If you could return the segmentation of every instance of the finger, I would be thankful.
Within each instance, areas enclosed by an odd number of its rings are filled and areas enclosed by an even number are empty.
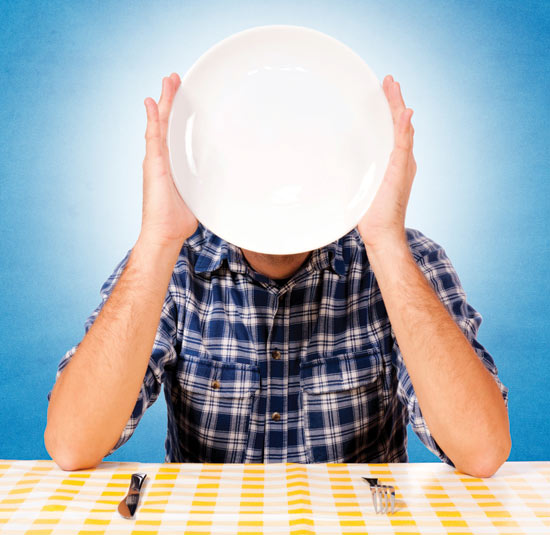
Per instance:
[[[388,103],[388,105],[390,101],[389,94],[389,90],[390,86],[393,82],[393,78],[389,75],[387,75],[384,79],[384,80],[382,85],[385,96]],[[392,112],[392,119],[395,127],[395,120]],[[391,108],[390,106],[390,110],[391,112]]]
[[[161,132],[166,131],[167,121],[169,113],[169,109],[166,109],[169,104],[171,95],[173,90],[173,80],[169,77],[164,77],[162,80],[162,89],[160,97],[158,102],[159,118]]]
[[[393,82],[391,89],[393,93],[392,97],[395,102],[396,105],[401,109],[405,109],[405,104],[402,96],[401,87],[399,83],[400,82]]]
[[[159,112],[158,107],[153,98],[147,97],[144,102],[147,114],[147,125],[145,134],[146,146],[146,157],[154,157],[162,154],[161,131],[159,117]]]
[[[406,174],[409,163],[410,156],[412,155],[412,142],[410,132],[410,121],[413,111],[409,109],[407,109],[400,115],[396,129],[394,145],[390,160],[392,166],[401,173]]]
[[[158,106],[159,110],[159,118],[161,130],[161,135],[165,137],[168,125],[168,121],[173,100],[178,85],[176,77],[171,76],[163,78],[162,91]]]
[[[390,108],[395,128],[398,123],[399,118],[402,112],[406,108],[401,94],[400,84],[394,81],[388,84],[387,94],[386,94]]]
[[[395,134],[395,148],[409,152],[412,150],[412,125],[411,120],[413,113],[413,109],[404,109],[401,113],[398,119],[398,122]]]
[[[170,77],[174,81],[176,89],[178,88],[181,83],[181,80],[178,74],[174,72],[174,73],[171,74]]]
[[[383,81],[382,85],[386,98],[388,95],[388,89],[390,85],[394,80],[392,75],[386,75]]]

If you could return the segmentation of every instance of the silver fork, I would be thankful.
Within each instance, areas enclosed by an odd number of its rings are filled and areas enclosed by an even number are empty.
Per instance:
[[[374,478],[370,478],[362,477],[369,484],[375,512],[377,513],[389,513],[393,514],[395,509],[395,490],[393,486],[381,485],[378,479]]]

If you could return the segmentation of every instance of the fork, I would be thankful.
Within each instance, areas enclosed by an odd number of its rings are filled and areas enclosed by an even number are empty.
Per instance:
[[[375,513],[389,513],[393,514],[395,509],[395,490],[393,486],[381,485],[378,479],[374,478],[369,478],[363,477],[362,479],[368,483],[370,487]]]

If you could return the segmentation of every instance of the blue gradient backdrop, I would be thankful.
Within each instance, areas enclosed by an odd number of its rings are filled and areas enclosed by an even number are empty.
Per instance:
[[[401,82],[407,105],[413,108],[418,172],[410,202],[407,225],[419,229],[443,245],[457,269],[472,305],[484,316],[479,338],[495,358],[502,379],[510,390],[510,415],[513,438],[512,460],[550,460],[549,242],[549,61],[550,4],[546,2],[319,1],[89,2],[38,2],[0,1],[0,118],[0,249],[1,303],[0,330],[0,458],[49,458],[42,442],[47,410],[46,394],[53,384],[58,361],[83,335],[83,322],[99,302],[99,288],[138,236],[141,211],[141,164],[144,150],[145,96],[159,97],[161,77],[175,70],[182,75],[207,48],[229,35],[252,26],[277,23],[309,26],[338,38],[358,52],[380,77],[390,72]],[[163,396],[146,414],[132,439],[107,460],[163,461],[166,409]],[[435,460],[411,434],[410,455],[412,461]]]

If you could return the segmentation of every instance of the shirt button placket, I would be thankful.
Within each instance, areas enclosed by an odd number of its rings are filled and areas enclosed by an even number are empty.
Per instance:
[[[264,461],[269,462],[280,461],[282,452],[286,449],[284,444],[285,442],[286,423],[283,416],[284,404],[284,393],[280,391],[280,383],[285,384],[285,363],[282,352],[279,348],[273,346],[268,354],[270,355],[269,378],[270,387],[268,393],[268,403],[267,407],[269,412],[266,415],[268,422],[266,422],[267,444],[267,450],[264,451]]]

